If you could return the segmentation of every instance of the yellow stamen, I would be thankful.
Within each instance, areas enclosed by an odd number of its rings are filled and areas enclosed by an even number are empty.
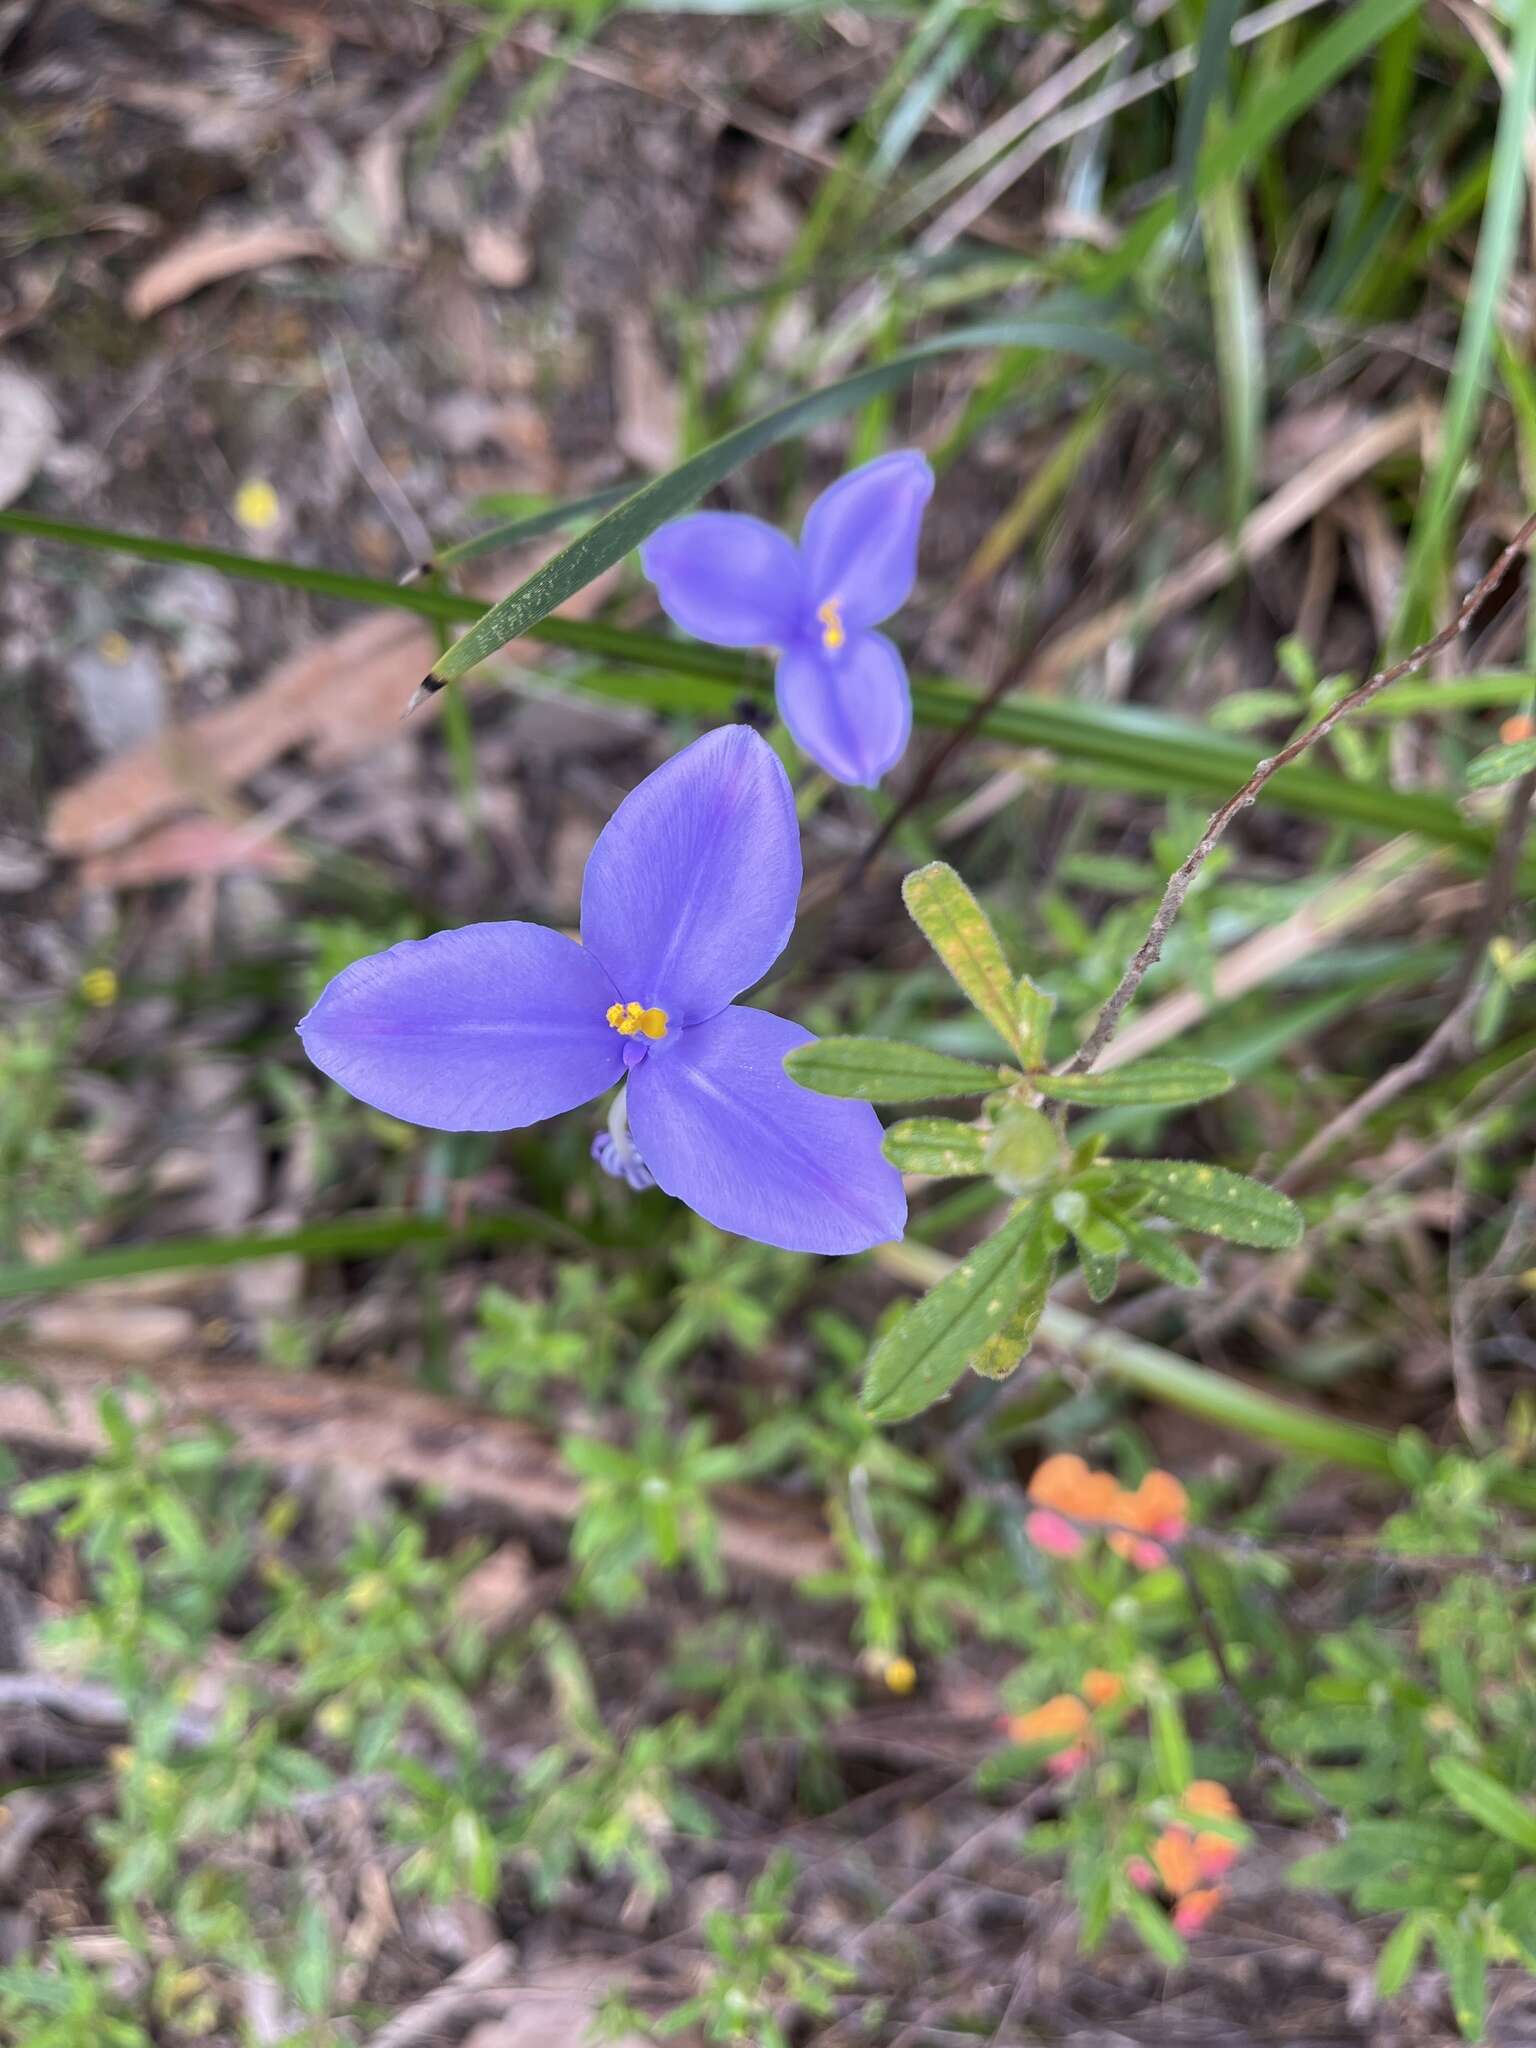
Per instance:
[[[605,1013],[607,1023],[622,1036],[631,1037],[639,1034],[653,1041],[663,1038],[669,1025],[668,1013],[657,1007],[647,1007],[635,1000],[625,1004],[614,1002]]]
[[[844,645],[847,635],[840,616],[840,600],[832,597],[818,607],[816,615],[823,626],[823,647],[829,651],[836,651]]]

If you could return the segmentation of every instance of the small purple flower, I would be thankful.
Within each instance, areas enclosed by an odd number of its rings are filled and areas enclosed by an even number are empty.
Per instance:
[[[669,617],[694,637],[728,647],[764,645],[777,650],[776,690],[779,713],[802,751],[840,782],[873,787],[904,753],[911,727],[910,693],[903,658],[889,639],[872,629],[901,607],[913,587],[920,522],[934,487],[933,471],[920,452],[905,450],[884,455],[843,476],[818,497],[807,514],[798,548],[780,531],[750,516],[703,511],[663,526],[640,547],[642,565]]]
[[[449,1131],[512,1129],[566,1111],[625,1080],[593,1157],[636,1189],[656,1184],[723,1229],[790,1250],[845,1255],[902,1235],[907,1210],[900,1177],[882,1156],[880,1123],[869,1105],[812,1094],[785,1074],[784,1055],[813,1036],[793,1023],[731,1000],[764,976],[789,940],[802,877],[798,827],[790,784],[771,748],[747,726],[714,730],[669,760],[626,796],[597,840],[583,877],[580,942],[530,922],[483,923],[400,944],[350,965],[329,984],[298,1028],[313,1063],[359,1099],[405,1121]]]

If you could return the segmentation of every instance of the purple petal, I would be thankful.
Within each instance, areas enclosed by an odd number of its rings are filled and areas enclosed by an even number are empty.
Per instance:
[[[622,999],[662,1007],[676,1027],[705,1020],[762,977],[788,943],[802,875],[798,825],[788,777],[769,745],[748,726],[713,730],[663,764],[624,799],[599,837],[586,868],[582,896],[583,942],[607,969]]]
[[[670,523],[657,530],[639,547],[643,571],[656,586],[662,607],[674,622],[699,639],[724,646],[778,645],[788,636],[804,613],[803,576],[798,550],[786,536],[760,520],[743,515],[703,512]]]
[[[801,550],[812,611],[830,599],[838,605],[841,621],[850,634],[887,619],[906,601],[915,578],[918,540],[924,509],[934,488],[934,475],[926,459],[915,450],[887,454],[854,470],[830,486],[810,507],[802,531]]]
[[[298,1028],[311,1061],[358,1099],[405,1121],[444,1131],[499,1130],[525,1125],[582,1104],[621,1077],[623,1040],[607,1025],[605,1013],[617,992],[594,956],[560,933],[526,922],[482,923],[395,946],[354,963],[333,979]]]
[[[882,1128],[870,1105],[818,1095],[793,1082],[782,1068],[785,1055],[814,1036],[799,1026],[763,1011],[732,1006],[707,1023],[686,1031],[674,1049],[648,1059],[629,1081],[628,1112],[635,1140],[658,1185],[721,1229],[789,1250],[846,1255],[901,1236],[906,1224],[906,1200],[900,1176],[882,1156]]]
[[[793,644],[782,653],[776,671],[777,707],[792,737],[807,756],[840,782],[871,787],[903,756],[910,733],[912,713],[907,673],[900,653],[883,634],[860,631],[833,652],[805,639]]]

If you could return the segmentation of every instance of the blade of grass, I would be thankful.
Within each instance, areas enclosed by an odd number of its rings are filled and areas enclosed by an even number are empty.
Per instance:
[[[1181,105],[1175,139],[1174,168],[1182,203],[1187,206],[1193,201],[1196,170],[1210,115],[1225,99],[1231,56],[1231,36],[1242,9],[1242,0],[1207,0],[1196,49],[1195,67]]]
[[[1536,98],[1536,6],[1528,1],[1517,10],[1511,69],[1501,97],[1487,197],[1473,268],[1466,313],[1458,337],[1455,361],[1444,405],[1438,457],[1417,508],[1404,563],[1402,596],[1393,635],[1396,648],[1411,646],[1428,626],[1448,576],[1453,514],[1464,487],[1464,473],[1481,413],[1495,345],[1499,306],[1514,258],[1526,200],[1525,140]]]
[[[1021,320],[960,329],[792,401],[727,434],[673,470],[652,481],[598,521],[482,617],[432,669],[429,689],[456,680],[507,642],[525,632],[631,550],[667,520],[690,508],[705,492],[754,455],[822,421],[861,407],[879,394],[909,382],[930,360],[956,351],[1011,346],[1041,346],[1138,367],[1154,367],[1153,359],[1116,334],[1061,323]]]
[[[989,711],[979,731],[986,737],[1024,748],[1044,748],[1059,754],[1074,778],[1136,791],[1178,789],[1221,796],[1243,780],[1253,763],[1245,743],[1136,706],[1085,705],[1072,700],[1029,696],[1006,700]],[[681,715],[720,718],[744,695],[771,702],[772,674],[759,659],[594,622],[544,618],[532,628],[530,637],[595,661],[633,664],[627,672],[594,668],[583,673],[579,685],[602,697]],[[370,578],[11,511],[0,511],[0,531],[157,562],[195,565],[346,601],[386,605],[433,618],[479,617],[484,603],[471,597],[417,586],[402,587]],[[1299,765],[1276,776],[1264,794],[1296,814],[1393,833],[1409,831],[1466,851],[1486,854],[1491,837],[1441,796],[1346,780],[1325,770]],[[914,711],[921,724],[941,730],[962,727],[975,712],[975,693],[954,682],[924,681],[914,686]]]
[[[1244,188],[1233,180],[1215,187],[1202,202],[1200,214],[1206,252],[1224,430],[1223,443],[1229,527],[1235,535],[1254,502],[1266,393],[1263,325],[1255,257]]]
[[[97,1282],[172,1271],[217,1268],[290,1255],[306,1258],[367,1257],[427,1244],[466,1248],[475,1244],[505,1242],[543,1242],[566,1249],[591,1249],[578,1232],[554,1219],[531,1210],[471,1217],[457,1227],[439,1218],[417,1215],[365,1215],[314,1224],[292,1232],[195,1239],[176,1239],[112,1247],[44,1263],[0,1265],[0,1299],[70,1290]]]

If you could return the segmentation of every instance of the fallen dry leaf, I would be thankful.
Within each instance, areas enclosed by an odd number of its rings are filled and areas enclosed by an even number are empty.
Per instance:
[[[205,797],[225,797],[261,768],[294,748],[308,748],[322,767],[350,760],[399,728],[400,709],[437,653],[431,631],[414,619],[379,612],[284,661],[258,688],[132,749],[60,794],[47,821],[49,844],[58,852],[79,857],[107,853]]]
[[[230,1456],[292,1469],[341,1470],[363,1479],[432,1486],[447,1494],[504,1506],[529,1519],[572,1520],[584,1498],[580,1482],[562,1465],[555,1445],[533,1426],[382,1379],[208,1365],[182,1354],[157,1359],[154,1393],[168,1425],[205,1417],[223,1422],[235,1438]],[[0,1440],[14,1438],[76,1451],[105,1441],[99,1403],[104,1387],[122,1382],[131,1368],[98,1352],[86,1358],[21,1345],[21,1360],[33,1369],[28,1382],[0,1380]],[[803,1501],[747,1486],[728,1485],[719,1493],[720,1553],[726,1565],[747,1575],[791,1583],[832,1568],[838,1552],[818,1517]]]
[[[81,880],[90,886],[113,888],[143,887],[182,880],[208,878],[236,872],[264,872],[286,880],[303,873],[307,864],[299,854],[249,825],[210,816],[199,816],[171,821],[122,849],[90,855],[82,864]]]
[[[195,1330],[195,1319],[187,1308],[172,1304],[127,1300],[102,1292],[98,1297],[40,1305],[29,1314],[27,1327],[35,1340],[65,1352],[132,1365],[152,1365],[173,1352],[184,1351]]]
[[[588,1964],[574,1963],[540,1971],[508,1994],[507,2009],[500,2018],[480,2023],[467,2038],[463,2048],[586,2048],[598,2007],[623,1976],[608,1962],[596,1960]],[[626,2035],[615,2040],[615,2048],[645,2048],[640,2036]]]
[[[147,319],[214,281],[294,259],[324,257],[332,254],[331,240],[317,229],[290,223],[273,222],[237,229],[215,227],[198,230],[162,253],[136,275],[125,294],[125,309],[136,319]]]

